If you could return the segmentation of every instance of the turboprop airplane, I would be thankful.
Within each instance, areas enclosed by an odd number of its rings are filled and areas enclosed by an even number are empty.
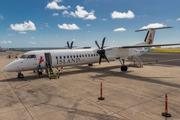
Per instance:
[[[120,46],[108,47],[104,47],[105,40],[105,36],[102,42],[101,48],[96,40],[95,42],[98,48],[84,49],[71,49],[72,48],[72,44],[71,43],[70,49],[57,50],[35,50],[24,53],[21,57],[15,60],[6,66],[3,70],[9,72],[18,72],[18,78],[24,78],[24,75],[20,72],[23,71],[36,70],[39,64],[40,64],[43,69],[60,67],[76,65],[87,64],[92,65],[93,63],[97,63],[101,64],[101,60],[103,62],[107,61],[109,64],[109,61],[113,61],[117,59],[122,60],[122,64],[121,69],[123,71],[127,71],[128,67],[124,64],[125,60],[126,59],[131,56],[139,56],[151,50],[151,47],[164,46],[180,45],[180,43],[174,44],[153,44],[156,29],[160,29],[171,28],[173,27],[163,27],[159,28],[152,28],[140,30],[135,31],[137,32],[142,31],[148,31],[146,36],[144,42],[135,45],[129,46],[124,46],[118,47]]]

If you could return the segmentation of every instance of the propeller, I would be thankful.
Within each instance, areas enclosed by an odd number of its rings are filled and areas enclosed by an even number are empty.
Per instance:
[[[67,45],[69,49],[72,49],[72,46],[74,41],[71,42],[71,46],[69,45],[69,41],[67,41]]]
[[[102,57],[103,58],[106,59],[107,62],[109,63],[109,62],[105,54],[105,49],[103,49],[104,45],[104,44],[106,37],[104,37],[102,42],[102,46],[100,47],[97,41],[95,41],[96,44],[99,49],[97,52],[100,56],[99,61],[99,65],[101,62]]]

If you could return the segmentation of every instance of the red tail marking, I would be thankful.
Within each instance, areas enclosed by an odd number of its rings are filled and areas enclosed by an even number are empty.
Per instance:
[[[42,56],[40,56],[39,63],[40,65],[43,61],[44,63],[44,60]]]
[[[149,42],[148,44],[152,44],[152,34],[150,32],[150,37],[149,40],[148,38]]]

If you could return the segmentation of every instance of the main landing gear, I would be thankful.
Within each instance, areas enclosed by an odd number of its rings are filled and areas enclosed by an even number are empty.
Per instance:
[[[123,63],[122,63],[120,59],[119,59],[122,66],[121,67],[121,71],[127,71],[128,67],[124,65],[124,59],[122,59]]]
[[[17,76],[19,77],[17,78],[23,79],[24,77],[24,76],[20,71]]]

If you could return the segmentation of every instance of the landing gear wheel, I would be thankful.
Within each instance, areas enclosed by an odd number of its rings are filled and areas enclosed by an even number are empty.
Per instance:
[[[128,67],[126,66],[121,66],[121,71],[127,71]]]
[[[93,64],[88,64],[88,66],[93,66]]]
[[[18,73],[18,78],[23,79],[24,77],[25,76],[21,73]]]

